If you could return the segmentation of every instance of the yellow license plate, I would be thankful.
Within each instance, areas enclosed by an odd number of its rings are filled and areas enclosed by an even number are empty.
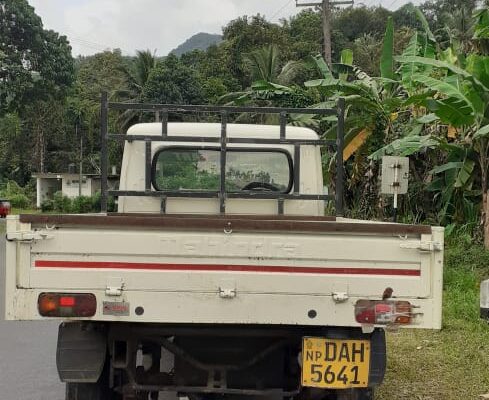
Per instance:
[[[367,387],[368,383],[370,364],[370,341],[366,340],[351,340],[333,339],[310,337],[303,338],[302,361],[302,386],[333,389],[339,389]]]

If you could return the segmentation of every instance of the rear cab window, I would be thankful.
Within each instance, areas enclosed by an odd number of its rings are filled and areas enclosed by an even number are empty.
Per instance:
[[[219,191],[220,185],[220,150],[215,148],[203,149],[188,147],[170,147],[159,150],[154,156],[152,173],[153,185],[157,191]],[[226,154],[226,164],[225,179],[227,192],[252,191],[265,191],[281,193],[289,193],[293,185],[292,172],[292,161],[289,153],[281,149],[254,149],[228,148]]]

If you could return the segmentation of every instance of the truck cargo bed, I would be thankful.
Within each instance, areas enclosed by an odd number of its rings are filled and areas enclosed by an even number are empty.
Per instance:
[[[95,293],[99,306],[93,320],[176,323],[207,323],[286,324],[358,326],[354,319],[353,306],[358,299],[380,299],[385,289],[391,286],[397,299],[407,299],[420,308],[416,326],[440,328],[443,229],[432,227],[347,220],[342,218],[293,216],[112,214],[101,215],[31,215],[13,216],[8,218],[7,319],[38,319],[37,298],[40,293],[52,291],[70,291]],[[110,315],[102,306],[107,303],[121,302],[127,304],[129,315]],[[135,307],[143,307],[144,315],[134,315]]]

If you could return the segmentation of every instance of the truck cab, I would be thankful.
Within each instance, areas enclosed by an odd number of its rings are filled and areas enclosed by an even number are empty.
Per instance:
[[[277,198],[284,195],[283,215],[324,216],[324,201],[284,199],[295,192],[303,194],[327,194],[328,188],[324,187],[320,146],[313,144],[300,145],[296,156],[293,144],[273,143],[269,144],[253,143],[255,139],[268,139],[272,141],[279,137],[280,126],[266,125],[227,124],[227,138],[239,140],[227,145],[225,176],[228,196],[225,201],[225,214],[273,215],[278,213]],[[175,140],[162,142],[151,141],[151,186],[158,191],[175,191],[177,196],[187,193],[196,195],[192,197],[167,197],[165,206],[165,214],[220,214],[220,203],[218,198],[204,198],[203,192],[218,192],[220,183],[221,151],[219,142],[202,144],[200,138],[221,139],[221,123],[169,123],[168,128]],[[145,143],[140,141],[125,144],[121,172],[120,190],[143,191],[145,187]],[[131,197],[119,196],[118,211],[125,213],[161,213],[161,200],[157,197]],[[287,127],[287,139],[315,143],[319,143],[319,136],[309,128]],[[136,124],[128,130],[128,135],[148,135],[158,138],[161,134],[161,123]],[[294,173],[300,174],[300,187],[294,186]],[[298,172],[294,170],[294,157],[301,160]],[[239,198],[239,194],[248,194],[249,198]],[[188,139],[179,141],[182,136]]]
[[[443,262],[443,228],[345,219],[342,215],[342,148],[343,104],[332,110],[152,105],[110,104],[105,96],[102,101],[102,213],[85,215],[24,215],[7,217],[6,320],[60,319],[56,362],[61,380],[67,384],[66,400],[121,399],[158,399],[164,391],[194,399],[274,398],[351,400],[372,399],[375,387],[381,384],[386,367],[385,327],[440,329]],[[287,116],[293,113],[319,113],[338,117],[338,139],[327,144],[311,129],[287,126]],[[124,134],[108,133],[108,110],[132,108],[162,112],[162,122],[137,124]],[[107,186],[108,140],[112,138],[124,142],[119,189],[110,191]],[[279,115],[279,126],[228,123],[229,114],[259,111]],[[218,112],[221,123],[167,122],[170,112]],[[334,183],[323,179],[323,150],[335,145],[337,170]],[[108,195],[118,198],[118,213],[107,213]],[[325,209],[335,208],[335,215],[325,215]]]

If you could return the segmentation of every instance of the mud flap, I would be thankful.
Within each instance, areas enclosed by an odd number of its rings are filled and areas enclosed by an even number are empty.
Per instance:
[[[106,359],[107,347],[107,339],[104,327],[99,325],[87,323],[62,323],[59,328],[56,359],[57,367],[61,382],[94,383],[98,381],[102,373]]]

